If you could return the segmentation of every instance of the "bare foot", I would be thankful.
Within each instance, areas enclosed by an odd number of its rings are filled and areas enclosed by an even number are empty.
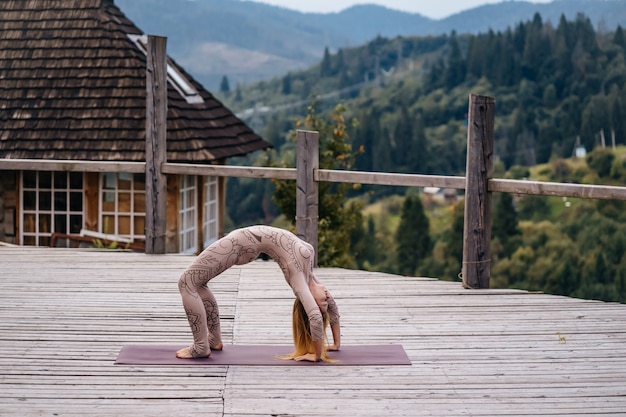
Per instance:
[[[223,349],[223,345],[221,342],[216,345],[211,347],[211,350],[221,351]]]
[[[210,352],[205,356],[194,356],[191,351],[191,346],[179,350],[175,353],[177,358],[186,359],[191,359],[203,357],[208,357],[210,356]]]

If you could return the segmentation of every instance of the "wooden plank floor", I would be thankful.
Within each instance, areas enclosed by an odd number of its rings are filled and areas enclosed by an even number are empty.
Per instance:
[[[518,291],[463,290],[459,283],[338,269],[319,269],[318,275],[336,297],[342,314],[342,344],[402,343],[412,362],[411,366],[363,367],[117,366],[113,364],[121,346],[131,343],[189,343],[191,338],[177,291],[177,278],[193,258],[179,255],[151,256],[142,254],[105,251],[0,247],[0,416],[275,416],[585,416],[626,415],[626,306]],[[231,269],[212,282],[222,313],[224,342],[241,344],[282,344],[290,342],[290,313],[293,296],[275,263],[259,261]]]

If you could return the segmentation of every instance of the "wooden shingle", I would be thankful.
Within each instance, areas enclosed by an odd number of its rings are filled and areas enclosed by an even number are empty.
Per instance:
[[[146,54],[134,39],[143,34],[120,10],[112,0],[1,0],[0,6],[0,158],[141,161],[145,160],[146,92]],[[180,74],[197,93],[195,102],[185,98],[170,77],[168,83],[167,157],[169,161],[204,163],[242,155],[271,146],[252,130],[172,60],[168,57],[168,67]]]

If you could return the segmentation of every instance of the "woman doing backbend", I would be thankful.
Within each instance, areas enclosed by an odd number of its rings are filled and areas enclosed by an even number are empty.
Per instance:
[[[332,296],[313,274],[314,252],[313,247],[290,232],[283,229],[259,225],[235,230],[207,247],[184,272],[179,280],[179,289],[187,318],[194,338],[193,344],[176,352],[178,358],[195,358],[208,357],[212,350],[221,350],[223,346],[221,336],[219,312],[216,300],[207,284],[212,279],[234,265],[243,265],[256,259],[260,253],[265,253],[277,262],[296,297],[293,308],[292,322],[295,352],[284,359],[315,361],[328,360],[325,350],[338,350],[340,346],[340,328],[338,308]],[[330,324],[334,344],[327,346],[324,342],[327,324]]]

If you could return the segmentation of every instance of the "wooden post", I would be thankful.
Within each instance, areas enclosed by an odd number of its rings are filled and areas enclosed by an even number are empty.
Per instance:
[[[319,132],[298,130],[297,133],[297,158],[296,167],[297,171],[296,190],[296,235],[300,238],[311,244],[315,250],[315,258],[314,265],[317,266],[318,258],[317,252],[318,248],[318,188],[317,183],[314,178],[314,173],[319,167]]]
[[[147,254],[164,254],[166,250],[166,219],[167,184],[166,175],[162,173],[161,166],[166,160],[167,93],[167,87],[166,38],[149,35],[147,43],[147,53],[146,84],[147,93],[146,104],[146,229],[146,241],[145,250]]]
[[[493,177],[493,154],[495,102],[493,98],[471,94],[469,106],[465,201],[462,275],[464,288],[489,288],[490,270],[490,254],[492,199],[491,193],[488,189],[488,180]]]

